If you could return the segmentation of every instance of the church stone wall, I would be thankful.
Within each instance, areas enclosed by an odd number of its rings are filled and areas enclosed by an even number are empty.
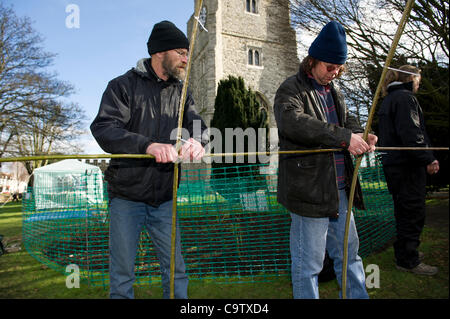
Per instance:
[[[208,124],[212,118],[214,110],[214,103],[218,82],[230,75],[243,77],[246,84],[253,90],[261,93],[270,104],[268,108],[273,109],[273,102],[276,91],[284,79],[296,73],[298,69],[297,47],[295,33],[289,24],[289,8],[279,5],[277,0],[257,0],[258,13],[248,13],[245,9],[246,0],[204,0],[203,4],[207,9],[207,17],[206,26],[208,32],[200,31],[200,25],[192,58],[192,64],[190,84],[197,107]],[[248,65],[248,49],[257,49],[260,53],[261,66]],[[188,33],[191,34],[193,21],[197,22],[191,17],[188,23]],[[274,116],[270,114],[270,126],[275,126]]]

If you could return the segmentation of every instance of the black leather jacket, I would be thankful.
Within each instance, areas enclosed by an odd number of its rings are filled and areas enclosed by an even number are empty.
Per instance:
[[[356,119],[348,114],[343,97],[333,83],[330,84],[340,123],[342,127],[327,123],[326,116],[311,81],[301,69],[297,75],[290,77],[282,83],[276,94],[274,106],[274,111],[278,129],[280,150],[294,150],[328,148],[348,148],[352,133],[359,133],[363,131]],[[309,217],[338,217],[339,204],[338,189],[334,156],[333,152],[300,155],[279,155],[278,201],[290,211],[299,215]],[[347,150],[344,155],[345,159],[347,191],[349,188],[353,171],[353,165],[350,154]],[[354,205],[363,210],[362,193],[358,182]]]
[[[378,113],[379,117],[379,145],[391,147],[428,147],[430,142],[425,129],[423,113],[418,101],[412,90],[412,82],[404,83],[393,83],[388,89],[388,94],[383,100]],[[435,160],[432,151],[388,151],[384,152],[382,159],[385,166],[410,164],[411,165],[426,166]]]
[[[138,61],[137,67],[110,81],[103,95],[98,114],[90,127],[91,131],[101,148],[106,152],[114,154],[145,154],[148,145],[153,142],[175,144],[176,140],[171,140],[171,132],[178,127],[178,116],[182,87],[182,82],[172,79],[165,81],[158,78],[151,67],[149,58]],[[125,159],[112,159],[105,173],[110,198],[117,197],[129,200],[144,202],[153,206],[158,206],[162,203],[172,199],[173,185],[173,163],[165,164],[158,163],[153,159]],[[191,137],[201,141],[201,135],[207,127],[195,110],[192,97],[188,92],[186,100],[183,123],[183,127],[189,131]],[[199,121],[200,130],[193,130],[195,120]]]

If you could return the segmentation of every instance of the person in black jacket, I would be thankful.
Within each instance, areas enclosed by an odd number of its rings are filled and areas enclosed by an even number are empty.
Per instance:
[[[430,266],[421,262],[422,255],[418,251],[420,235],[423,229],[425,218],[425,196],[426,174],[436,174],[439,170],[439,163],[430,151],[396,151],[387,151],[381,156],[388,188],[393,197],[397,236],[394,247],[397,269],[425,275],[435,275],[438,271],[437,267]],[[420,70],[415,66],[405,65],[397,69],[392,69],[387,72],[383,88],[384,98],[379,111],[379,128],[380,146],[401,147],[426,147],[430,144],[425,128],[423,113],[415,94],[418,90],[421,79]]]
[[[362,137],[363,130],[355,118],[349,115],[344,99],[337,86],[333,81],[343,73],[347,56],[347,47],[345,31],[339,23],[332,21],[324,27],[309,48],[308,55],[301,63],[299,72],[285,80],[276,92],[274,107],[275,118],[277,123],[281,151],[304,149],[308,150],[324,148],[341,148],[343,151],[293,155],[279,155],[278,189],[277,193],[278,201],[290,211],[291,218],[290,243],[293,298],[319,298],[318,275],[322,271],[326,250],[334,264],[334,269],[340,285],[342,277],[344,232],[348,203],[348,194],[353,174],[353,165],[350,154],[358,155],[375,150],[377,136],[370,134],[367,143]],[[359,241],[353,216],[352,215],[349,231],[347,286],[346,295],[350,298],[369,298],[365,286],[365,276],[362,260],[358,255]],[[361,189],[358,187],[355,196],[355,207],[363,208]]]
[[[151,57],[138,61],[137,66],[124,74],[110,81],[103,95],[98,114],[91,125],[91,131],[101,148],[106,152],[118,154],[152,154],[155,159],[112,159],[105,173],[110,203],[110,298],[133,298],[134,266],[141,229],[145,227],[152,239],[160,264],[164,299],[170,296],[169,286],[174,163],[180,158],[187,160],[200,160],[204,154],[202,134],[207,127],[194,108],[194,102],[189,91],[186,98],[183,125],[191,137],[183,136],[189,142],[184,144],[178,154],[174,147],[178,122],[179,107],[188,58],[189,42],[186,36],[170,21],[163,21],[154,25],[147,44],[149,53]],[[181,251],[180,234],[177,226],[174,294],[175,298],[187,298],[188,280]]]

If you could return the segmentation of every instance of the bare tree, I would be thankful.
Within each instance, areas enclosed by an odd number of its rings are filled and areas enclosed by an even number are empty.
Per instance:
[[[11,165],[10,171],[12,175],[13,179],[17,180],[17,188],[19,188],[18,186],[20,182],[28,182],[30,176],[26,168],[25,167],[24,163],[20,162],[12,162]]]
[[[342,24],[346,30],[349,49],[349,56],[348,61],[349,71],[341,82],[341,87],[345,94],[350,110],[358,116],[361,122],[365,121],[373,96],[373,92],[369,85],[369,78],[374,69],[381,69],[391,45],[406,2],[401,0],[290,0],[292,23],[301,34],[301,38],[306,36],[315,37],[324,25],[330,21],[335,20]],[[396,59],[413,62],[423,65],[436,63],[448,69],[448,15],[449,7],[448,0],[436,1],[417,0],[396,52]],[[300,43],[300,51],[306,55],[308,44]],[[278,0],[284,2],[289,0]]]
[[[408,44],[402,46],[402,51],[409,53],[403,55],[410,57],[423,64],[429,64],[437,62],[448,67],[449,51],[449,0],[416,0],[410,16],[408,25],[403,35],[406,39],[403,43]],[[393,8],[393,11],[400,12],[404,9],[405,1],[397,0],[379,0],[379,6],[384,7]]]
[[[13,145],[17,148],[17,152],[23,156],[30,156],[56,154],[63,154],[69,150],[79,152],[80,148],[74,143],[82,132],[85,116],[81,109],[75,104],[66,104],[53,101],[30,102],[24,104],[28,117],[26,121],[22,121],[20,127],[16,127],[16,134]],[[28,172],[31,174],[34,169],[41,166],[46,165],[48,161],[30,161],[25,163]]]
[[[42,47],[43,40],[32,28],[30,20],[26,17],[22,18],[17,17],[12,9],[5,7],[0,1],[0,158],[5,154],[22,155],[29,154],[30,148],[25,149],[18,143],[35,134],[34,127],[30,124],[37,119],[42,123],[51,123],[50,118],[54,116],[58,116],[57,105],[66,112],[70,107],[62,106],[61,102],[56,102],[73,93],[72,85],[58,80],[55,74],[47,73],[47,69],[52,63],[55,55],[44,51]],[[44,139],[47,143],[52,139],[52,144],[58,139],[65,139],[68,135],[60,134],[53,134],[54,132],[41,129],[39,133],[43,136],[48,133],[52,136]],[[77,107],[73,109],[80,115],[72,119],[76,127],[78,121],[84,117],[82,111]],[[63,125],[64,121],[56,121],[53,125]],[[59,129],[67,129],[64,125]]]

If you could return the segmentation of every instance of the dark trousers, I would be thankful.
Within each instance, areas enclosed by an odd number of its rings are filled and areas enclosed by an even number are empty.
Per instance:
[[[388,188],[393,197],[397,236],[394,246],[395,257],[397,265],[409,269],[413,268],[420,263],[418,256],[418,247],[420,244],[420,236],[424,226],[425,218],[425,197],[426,175],[426,167],[422,166],[404,165],[398,166],[385,166],[384,171]]]

